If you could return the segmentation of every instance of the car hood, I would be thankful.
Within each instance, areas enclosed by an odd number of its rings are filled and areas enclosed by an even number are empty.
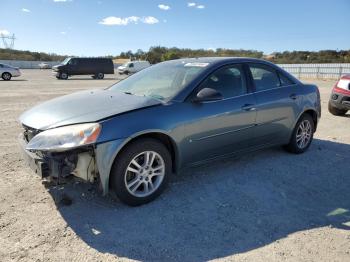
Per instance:
[[[108,90],[89,90],[75,93],[53,99],[38,105],[20,115],[20,122],[24,125],[33,128],[41,130],[67,125],[90,122],[95,122],[108,117],[134,110],[159,104],[162,104],[159,100],[149,97],[131,95],[122,93],[123,92]]]

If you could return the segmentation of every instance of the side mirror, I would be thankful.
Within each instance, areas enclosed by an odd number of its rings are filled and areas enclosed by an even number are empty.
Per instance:
[[[211,88],[204,88],[198,92],[196,96],[192,99],[192,102],[198,103],[202,102],[215,101],[222,100],[223,98],[222,94],[216,90]]]

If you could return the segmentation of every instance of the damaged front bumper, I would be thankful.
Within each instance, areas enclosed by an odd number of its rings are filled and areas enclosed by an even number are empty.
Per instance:
[[[64,178],[72,175],[86,182],[92,183],[98,181],[101,185],[103,191],[103,195],[107,194],[109,190],[109,178],[111,169],[115,158],[125,142],[126,140],[122,139],[111,141],[97,145],[92,145],[61,152],[43,152],[39,151],[31,152],[26,149],[27,142],[23,134],[20,134],[18,138],[18,142],[21,154],[23,158],[34,172],[43,179],[49,177],[55,179],[59,182],[60,178]]]
[[[57,179],[66,177],[72,175],[88,182],[94,182],[97,178],[97,170],[94,152],[94,150],[91,146],[58,153],[52,152],[31,152],[26,149],[27,142],[21,133],[18,139],[21,153],[24,159],[33,171],[42,178],[49,177]]]

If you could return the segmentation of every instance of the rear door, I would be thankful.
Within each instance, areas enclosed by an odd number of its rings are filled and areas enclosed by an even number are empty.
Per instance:
[[[195,103],[189,102],[184,104],[190,120],[185,124],[184,128],[185,132],[186,148],[183,153],[187,163],[192,163],[244,149],[251,146],[251,140],[255,123],[256,113],[254,105],[255,101],[254,94],[250,93],[247,87],[247,81],[245,71],[243,66],[239,64],[235,64],[218,69],[208,76],[196,90],[193,95],[196,95],[202,88],[210,88],[215,89],[222,94],[223,99],[218,101]]]
[[[249,63],[248,65],[250,73],[255,88],[257,115],[256,122],[255,135],[254,137],[257,145],[283,143],[288,142],[290,131],[295,120],[295,116],[298,111],[298,106],[297,85],[281,73],[271,66],[265,64],[255,63]]]

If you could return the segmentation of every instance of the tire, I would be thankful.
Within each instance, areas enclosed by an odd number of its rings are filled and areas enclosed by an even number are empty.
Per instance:
[[[68,78],[68,74],[64,72],[61,72],[59,76],[60,79],[67,80]]]
[[[165,189],[168,183],[172,168],[172,162],[170,154],[167,148],[162,143],[157,140],[149,138],[143,138],[130,143],[117,157],[114,162],[111,173],[111,187],[121,201],[130,206],[139,206],[150,202],[159,196]],[[154,159],[149,167],[145,162],[146,160],[146,154],[149,154],[149,159]],[[135,161],[139,166],[133,164]]]
[[[124,73],[125,75],[129,75],[131,73],[129,71],[125,71]]]
[[[6,72],[5,71],[2,75],[2,79],[5,81],[10,81],[12,77],[12,75],[10,73]]]
[[[344,116],[347,112],[347,110],[345,110],[339,109],[331,105],[330,101],[328,104],[328,111],[332,114],[336,116]]]
[[[311,144],[313,139],[313,135],[315,130],[315,126],[314,122],[312,118],[309,114],[305,114],[300,117],[293,131],[289,144],[285,146],[286,150],[292,153],[299,154],[303,153],[308,149]],[[307,137],[307,143],[305,140],[305,143],[301,143],[300,139],[304,141],[302,138]],[[305,129],[305,133],[301,132],[301,130],[304,125]],[[308,136],[306,136],[306,132],[307,134]],[[309,128],[306,127],[308,126]]]
[[[97,73],[95,76],[96,79],[103,79],[104,78],[104,74],[102,73]]]

